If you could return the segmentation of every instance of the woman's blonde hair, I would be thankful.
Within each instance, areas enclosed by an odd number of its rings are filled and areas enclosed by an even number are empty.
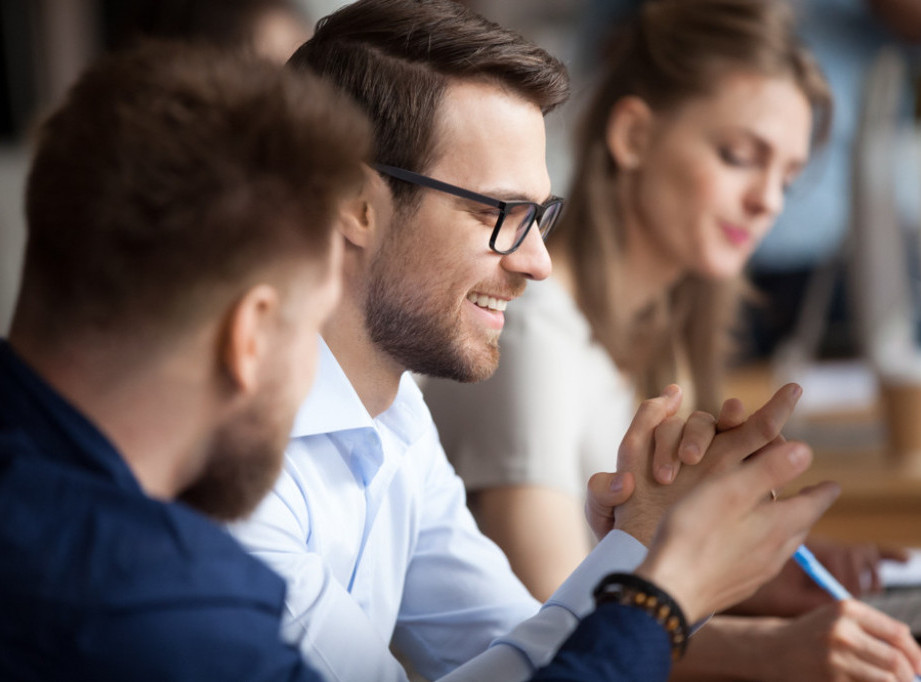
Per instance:
[[[685,277],[637,319],[625,319],[618,309],[618,288],[629,283],[618,282],[612,264],[617,263],[624,247],[624,230],[612,186],[618,170],[605,142],[608,118],[616,102],[626,96],[639,96],[656,112],[674,110],[690,99],[711,94],[725,73],[740,71],[791,78],[810,103],[814,120],[813,143],[822,143],[829,132],[832,105],[830,91],[822,72],[796,36],[791,9],[781,0],[649,0],[612,36],[599,85],[585,115],[577,139],[573,189],[556,238],[573,263],[577,302],[589,321],[595,336],[622,369],[634,375],[643,396],[655,394],[676,377],[679,358],[688,363],[699,409],[718,411],[723,370],[728,352],[731,327],[737,316],[740,294],[745,288],[742,278],[717,283],[692,274]]]

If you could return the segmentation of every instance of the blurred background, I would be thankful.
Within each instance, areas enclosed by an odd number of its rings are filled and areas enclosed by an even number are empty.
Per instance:
[[[921,5],[921,0],[794,0],[802,37],[818,56],[837,96],[832,142],[818,155],[789,195],[784,215],[756,254],[749,274],[762,296],[750,307],[739,335],[739,362],[772,359],[779,366],[797,368],[814,359],[874,357],[877,365],[895,354],[912,355],[921,338],[921,278],[918,231],[921,224],[921,143],[917,128],[917,47],[921,26],[889,11],[888,5]],[[7,331],[16,292],[25,233],[21,203],[31,135],[38,120],[59,101],[72,81],[89,62],[144,35],[177,37],[229,45],[246,45],[281,62],[309,35],[316,20],[345,3],[329,0],[0,0],[0,335]],[[549,165],[556,193],[565,194],[570,170],[569,147],[605,27],[642,0],[467,0],[468,4],[488,17],[521,32],[564,60],[575,78],[572,102],[549,117]]]

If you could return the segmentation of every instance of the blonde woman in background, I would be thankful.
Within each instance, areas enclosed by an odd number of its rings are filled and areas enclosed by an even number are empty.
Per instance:
[[[776,0],[656,0],[645,3],[615,38],[578,138],[574,184],[562,221],[549,245],[555,271],[549,281],[533,283],[507,313],[500,366],[493,378],[476,386],[432,379],[424,389],[446,451],[467,486],[470,504],[482,529],[506,551],[514,570],[537,598],[545,600],[589,551],[591,540],[583,519],[584,480],[595,471],[610,470],[638,397],[654,395],[680,375],[700,411],[690,417],[704,427],[718,413],[729,331],[738,309],[743,267],[782,209],[785,193],[807,162],[812,147],[823,140],[830,122],[831,97],[821,72],[795,37],[789,8]],[[674,670],[677,677],[796,680],[913,679],[908,659],[916,649],[902,625],[860,603],[833,604],[793,566],[738,611],[773,617],[717,617],[695,637],[686,657]],[[879,554],[875,547],[846,548],[814,547],[850,589],[860,593],[862,572],[874,575]],[[675,463],[659,459],[655,479],[668,484],[678,473]],[[693,462],[700,454],[686,451],[681,459]]]

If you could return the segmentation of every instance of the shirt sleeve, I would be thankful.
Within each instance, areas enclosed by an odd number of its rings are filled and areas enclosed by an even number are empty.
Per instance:
[[[581,619],[589,615],[593,609],[593,588],[610,572],[632,572],[645,556],[646,548],[629,534],[616,530],[608,534],[551,597],[537,615],[523,622],[506,635],[498,638],[486,653],[462,666],[445,678],[445,682],[473,682],[477,680],[502,680],[506,682],[522,682],[531,678],[537,670],[549,664],[554,654],[573,631]],[[616,656],[617,652],[610,652],[610,656]]]
[[[546,664],[579,620],[593,610],[592,590],[604,576],[613,571],[631,571],[644,559],[647,549],[630,535],[617,530],[608,534],[538,612],[539,603],[531,597],[511,570],[506,558],[499,548],[479,531],[466,505],[462,482],[452,470],[433,435],[433,446],[425,464],[410,468],[425,472],[419,497],[426,502],[416,510],[420,530],[409,568],[394,640],[400,650],[406,653],[423,675],[434,680],[476,657],[491,645],[508,651],[489,653],[485,662],[474,665],[469,674],[461,671],[456,679],[528,679],[536,669]]]
[[[605,538],[538,612],[539,606],[513,574],[502,551],[480,533],[466,508],[463,487],[436,445],[427,452],[428,467],[411,467],[421,475],[416,484],[425,487],[424,504],[414,508],[414,522],[419,526],[418,541],[412,552],[394,637],[395,644],[428,679],[437,679],[453,670],[446,679],[470,681],[493,680],[507,682],[528,680],[540,666],[545,666],[582,617],[592,610],[592,588],[610,571],[630,571],[642,560],[646,549],[629,535],[615,530]],[[254,516],[232,530],[248,549],[286,578],[288,589],[283,639],[297,645],[304,658],[328,680],[407,680],[407,675],[353,597],[339,584],[320,555],[307,549],[308,521],[303,494],[285,473]]]
[[[136,682],[161,682],[165,680],[219,680],[247,682],[320,682],[321,678],[305,665],[297,650],[283,643],[280,637],[278,614],[246,605],[245,600],[195,604],[179,598],[175,602],[165,601],[151,608],[135,608],[102,614],[83,626],[72,645],[79,651],[71,662],[74,679],[129,680]]]
[[[436,679],[485,651],[494,640],[538,612],[541,604],[532,597],[511,570],[507,559],[500,549],[480,532],[467,507],[463,484],[448,463],[433,430],[430,447],[417,450],[426,458],[410,468],[421,473],[415,484],[422,504],[412,510],[419,530],[406,575],[406,582],[393,642],[427,679]]]
[[[297,646],[303,657],[329,681],[365,680],[383,682],[407,682],[406,672],[389,650],[389,643],[382,640],[365,613],[334,576],[322,556],[308,549],[306,541],[309,531],[308,511],[302,494],[287,472],[283,472],[275,488],[246,523],[233,525],[232,532],[246,547],[249,552],[261,559],[286,579],[286,613],[282,629],[283,639]]]

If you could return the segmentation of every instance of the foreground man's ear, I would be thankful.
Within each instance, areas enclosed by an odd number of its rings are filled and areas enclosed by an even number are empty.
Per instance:
[[[236,388],[244,392],[253,392],[256,388],[261,367],[272,347],[271,338],[277,327],[280,304],[280,297],[276,288],[267,284],[258,284],[246,291],[227,313],[219,341],[221,358],[227,375]]]

